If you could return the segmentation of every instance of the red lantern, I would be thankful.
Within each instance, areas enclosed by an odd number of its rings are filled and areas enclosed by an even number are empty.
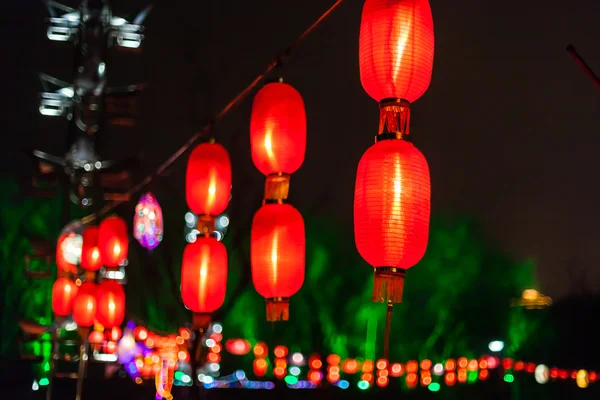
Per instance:
[[[66,316],[71,313],[75,299],[77,295],[78,289],[77,285],[72,280],[63,277],[56,280],[53,286],[52,297],[52,309],[55,314],[59,316]]]
[[[96,312],[96,300],[95,296],[96,292],[96,284],[89,282],[84,282],[79,288],[78,292],[73,305],[73,319],[78,326],[83,327],[91,327],[94,323]]]
[[[60,236],[57,243],[56,254],[56,262],[59,269],[68,272],[77,272],[77,264],[79,263],[82,249],[82,240],[81,236],[73,232],[69,232]]]
[[[373,294],[373,301],[384,301],[401,302],[405,270],[413,266],[421,260],[427,247],[430,212],[430,181],[428,165],[422,153],[409,142],[402,140],[384,140],[376,143],[365,152],[359,163],[355,187],[354,210],[354,221],[355,239],[358,250],[362,257],[375,268],[375,286]]]
[[[291,174],[298,170],[304,160],[306,144],[306,117],[304,103],[300,93],[289,84],[281,83],[269,83],[258,92],[253,102],[250,127],[250,137],[252,160],[259,171],[265,175],[277,173],[284,173]]]
[[[98,245],[99,235],[99,227],[88,227],[83,233],[83,240],[81,260],[81,265],[85,270],[92,271],[96,271],[100,269],[102,265],[102,260],[100,256],[100,250]]]
[[[204,143],[197,146],[191,154],[188,163],[186,177],[186,197],[187,203],[192,212],[201,215],[217,215],[225,211],[229,202],[231,195],[231,167],[229,155],[224,147],[219,144],[213,143]]]
[[[122,286],[118,283],[112,280],[106,280],[99,284],[96,294],[96,301],[97,305],[96,320],[106,328],[110,328],[121,325],[124,319],[125,305],[125,293]]]
[[[289,298],[300,289],[304,281],[305,265],[305,235],[304,222],[300,213],[291,204],[264,204],[254,216],[251,235],[251,262],[253,283],[258,293],[267,299],[267,321],[288,320],[289,314]]]
[[[434,52],[434,35],[432,15],[428,0],[366,0],[363,9],[360,29],[359,52],[359,65],[361,82],[365,91],[374,99],[379,102],[386,98],[403,99],[412,102],[418,99],[427,89],[431,80]]]
[[[188,244],[184,251],[181,276],[181,288],[184,304],[195,313],[211,313],[221,307],[225,298],[227,278],[228,261],[226,248],[223,243],[218,241],[213,237],[199,237],[196,242]]]
[[[117,267],[127,259],[128,251],[128,241],[127,226],[124,220],[118,217],[109,217],[100,224],[98,241],[101,260],[104,265],[108,267]]]

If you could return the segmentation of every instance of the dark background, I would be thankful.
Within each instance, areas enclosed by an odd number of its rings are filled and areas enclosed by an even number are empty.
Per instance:
[[[426,94],[413,105],[413,131],[416,144],[426,156],[431,168],[433,212],[468,213],[480,219],[490,237],[515,258],[535,258],[542,291],[554,297],[600,287],[598,211],[597,159],[600,93],[566,53],[565,46],[572,42],[590,65],[600,71],[600,2],[593,0],[484,2],[477,0],[449,1],[431,0],[437,42],[432,84]],[[140,176],[160,163],[198,129],[207,116],[219,109],[263,69],[268,61],[296,37],[333,2],[316,1],[185,1],[158,1],[146,22],[146,41],[141,55],[115,53],[107,69],[110,85],[148,82],[152,87],[142,96],[139,123],[134,129],[114,128],[101,132],[99,150],[103,157],[114,160],[137,153],[143,160]],[[366,95],[360,85],[357,61],[358,33],[362,1],[348,0],[296,50],[278,73],[302,93],[307,107],[308,141],[305,164],[292,178],[291,199],[299,209],[335,215],[342,223],[351,224],[353,191],[356,167],[361,155],[373,141],[378,119],[377,103]],[[65,153],[66,121],[41,117],[37,110],[37,93],[42,90],[35,73],[45,72],[68,81],[72,76],[72,46],[46,40],[46,10],[39,0],[1,2],[2,74],[4,81],[2,172],[11,176],[24,175],[30,163],[18,150],[31,146],[60,156]],[[246,225],[261,196],[263,178],[251,163],[248,130],[251,98],[216,127],[215,136],[230,150],[234,172],[232,224]],[[184,203],[184,170],[186,156],[181,158],[159,185],[171,185]],[[145,7],[146,1],[128,0],[115,3],[115,13],[127,14]]]

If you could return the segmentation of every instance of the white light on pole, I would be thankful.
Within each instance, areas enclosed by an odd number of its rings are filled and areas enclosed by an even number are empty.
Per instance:
[[[504,346],[504,342],[502,341],[497,340],[489,343],[488,347],[490,351],[495,352],[500,352],[503,350]]]

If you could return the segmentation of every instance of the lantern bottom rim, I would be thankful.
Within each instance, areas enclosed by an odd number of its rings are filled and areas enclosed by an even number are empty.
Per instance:
[[[393,303],[402,303],[404,284],[406,273],[405,269],[394,267],[374,267],[374,284],[372,296],[372,302]]]
[[[289,321],[289,303],[290,299],[286,297],[277,297],[275,298],[270,298],[266,299],[266,316],[267,321],[271,322],[278,321]]]
[[[192,321],[192,325],[194,330],[200,330],[204,331],[208,330],[209,326],[212,321],[212,314],[210,313],[206,313],[194,312],[193,315]]]

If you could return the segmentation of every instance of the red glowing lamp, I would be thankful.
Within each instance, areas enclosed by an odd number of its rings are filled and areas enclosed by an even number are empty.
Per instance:
[[[252,159],[258,170],[265,175],[280,173],[292,174],[297,171],[304,161],[306,142],[306,117],[303,99],[299,92],[290,85],[282,82],[267,83],[256,95],[253,102],[250,126],[250,139]]]
[[[78,292],[78,286],[72,280],[63,277],[56,280],[53,286],[52,297],[52,309],[55,314],[59,316],[66,316],[70,314],[73,308],[73,305]]]
[[[288,320],[289,316],[289,298],[300,289],[304,281],[305,259],[305,235],[304,222],[300,213],[292,206],[288,204],[265,204],[256,213],[253,220],[251,235],[251,262],[253,283],[258,293],[267,299],[267,321]]]
[[[222,242],[218,241],[213,237],[200,237],[193,243],[188,244],[184,251],[181,276],[181,282],[182,298],[186,307],[196,313],[211,313],[217,310],[224,302],[226,290],[228,261],[226,249]]]
[[[99,240],[99,227],[88,227],[82,234],[83,239],[81,259],[81,265],[83,269],[90,271],[96,271],[100,269],[102,265],[102,260],[100,255]]]
[[[96,284],[89,282],[84,282],[79,288],[78,292],[73,305],[73,319],[75,323],[81,327],[91,327],[94,323],[97,308],[96,303]]]
[[[231,165],[229,155],[226,149],[218,143],[204,143],[197,146],[192,152],[188,161],[186,176],[186,197],[187,203],[192,212],[201,215],[211,215],[215,216],[225,211],[229,202],[231,195]]]
[[[105,280],[98,285],[96,294],[97,310],[96,317],[98,322],[108,329],[119,326],[123,322],[125,310],[125,293],[122,286],[118,283],[112,280]]]
[[[119,217],[110,217],[102,221],[99,228],[99,236],[98,241],[101,260],[104,265],[108,267],[117,267],[126,260],[128,253],[128,237],[127,226],[124,220]]]
[[[359,41],[359,65],[361,82],[365,91],[374,99],[379,102],[385,99],[403,99],[409,102],[414,102],[426,91],[430,83],[433,66],[434,50],[434,34],[432,14],[428,0],[366,0],[363,7]]]

